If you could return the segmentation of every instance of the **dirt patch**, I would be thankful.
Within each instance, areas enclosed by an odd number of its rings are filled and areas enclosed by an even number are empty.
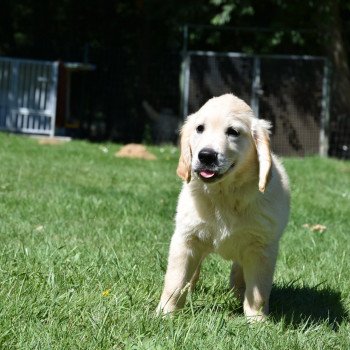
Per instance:
[[[124,146],[115,154],[116,157],[129,158],[133,158],[149,160],[154,160],[158,158],[153,154],[147,150],[147,149],[144,145],[138,144],[128,144]]]

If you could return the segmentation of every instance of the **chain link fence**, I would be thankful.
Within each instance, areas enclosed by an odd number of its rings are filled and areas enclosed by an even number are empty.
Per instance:
[[[234,53],[221,53],[198,51],[190,51],[185,55],[183,67],[183,116],[194,112],[209,98],[226,93],[233,93],[251,105],[257,117],[266,119],[271,121],[273,125],[271,140],[273,149],[277,154],[285,156],[303,156],[315,154],[327,155],[330,147],[328,134],[330,109],[330,87],[329,64],[325,58],[308,56],[285,56],[269,55],[259,56]]]
[[[199,51],[185,51],[181,54],[176,50],[170,52],[148,51],[141,55],[132,55],[116,48],[91,48],[83,53],[72,51],[61,57],[65,61],[79,61],[93,63],[97,69],[84,79],[83,84],[74,84],[75,95],[80,93],[81,86],[84,86],[84,106],[75,112],[80,120],[80,129],[70,136],[99,140],[109,139],[118,142],[177,143],[177,132],[184,117],[196,110],[211,97],[229,92],[235,94],[250,104],[258,117],[273,121],[272,144],[276,153],[289,156],[302,156],[314,154],[322,154],[350,160],[350,115],[337,112],[337,96],[330,96],[330,88],[332,77],[328,61],[324,57],[301,56],[252,55],[236,53]],[[39,50],[37,58],[53,59],[57,53],[50,56]]]

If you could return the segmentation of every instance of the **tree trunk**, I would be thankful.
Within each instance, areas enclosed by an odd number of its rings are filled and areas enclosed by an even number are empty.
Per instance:
[[[335,0],[331,0],[329,3],[330,19],[328,31],[330,37],[327,39],[326,45],[329,57],[331,60],[333,69],[332,80],[332,103],[334,108],[334,112],[338,114],[347,114],[350,118],[350,72],[347,52],[345,43],[342,34],[342,25],[339,10],[339,1]]]

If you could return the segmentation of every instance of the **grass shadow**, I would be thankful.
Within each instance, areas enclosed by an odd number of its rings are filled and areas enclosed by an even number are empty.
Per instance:
[[[284,286],[275,285],[272,290],[270,300],[270,316],[277,321],[283,319],[288,324],[292,326],[297,326],[307,321],[311,324],[322,322],[326,322],[335,330],[339,329],[339,324],[344,320],[349,321],[349,316],[341,302],[341,293],[319,285],[314,287],[302,286],[297,286],[293,282]]]
[[[341,301],[341,293],[326,287],[321,284],[313,287],[296,285],[296,280],[286,285],[274,285],[270,297],[270,318],[276,322],[283,320],[286,325],[293,327],[305,326],[305,324],[311,326],[317,323],[324,322],[328,323],[333,330],[337,331],[340,324],[344,321],[349,322],[350,318]],[[194,303],[193,308],[195,312],[201,312],[205,310],[213,312],[222,312],[230,310],[233,316],[243,315],[243,305],[232,294],[232,292],[223,287],[215,291],[215,295],[221,297],[209,296],[213,293],[213,289],[202,285],[199,290],[201,296],[194,294],[193,299]]]

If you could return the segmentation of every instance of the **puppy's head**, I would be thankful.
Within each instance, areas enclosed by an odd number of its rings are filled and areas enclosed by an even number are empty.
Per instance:
[[[211,99],[196,113],[188,117],[181,131],[181,151],[177,173],[183,180],[190,182],[192,176],[206,183],[215,183],[234,174],[237,170],[252,159],[258,162],[259,168],[259,190],[264,193],[269,176],[271,165],[271,158],[269,136],[270,124],[266,121],[255,118],[251,109],[246,103],[233,95],[228,94]]]

